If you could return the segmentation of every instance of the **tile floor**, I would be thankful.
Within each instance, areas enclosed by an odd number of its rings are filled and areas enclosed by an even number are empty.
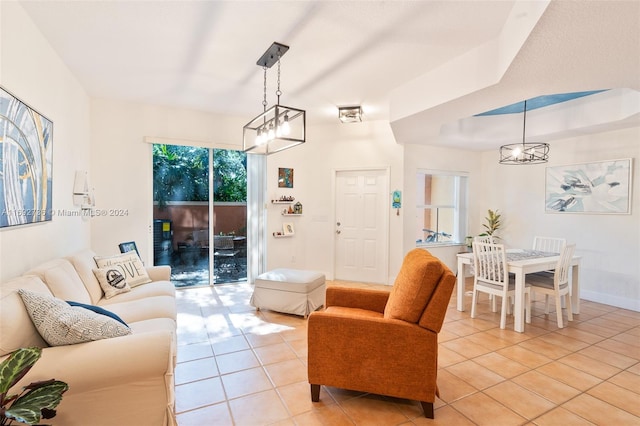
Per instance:
[[[499,314],[491,312],[485,298],[480,302],[478,318],[472,320],[469,315],[470,297],[466,301],[467,310],[459,313],[455,308],[455,290],[440,335],[438,386],[442,397],[435,402],[435,420],[424,419],[418,402],[323,387],[320,403],[311,403],[306,372],[306,322],[303,318],[264,310],[257,312],[248,303],[253,288],[247,284],[231,284],[205,288],[178,290],[178,363],[175,374],[177,419],[180,426],[195,425],[419,425],[424,424],[461,425],[482,424],[501,425],[640,425],[640,313],[582,300],[581,312],[567,328],[558,329],[554,311],[546,317],[541,300],[534,302],[532,322],[523,334],[512,331],[512,317],[505,330],[499,330]],[[327,282],[331,285],[379,287],[360,283]]]

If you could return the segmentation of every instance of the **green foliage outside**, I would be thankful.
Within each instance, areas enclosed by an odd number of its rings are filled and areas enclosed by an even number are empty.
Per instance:
[[[214,149],[213,157],[214,161],[214,202],[246,202],[247,192],[247,168],[246,154],[241,151]]]
[[[209,153],[207,148],[159,144],[153,144],[153,185],[154,201],[157,201],[160,207],[164,207],[170,201],[209,201],[208,181],[209,177]],[[213,202],[246,202],[246,153],[239,151],[214,149],[214,175],[213,179],[214,185]]]

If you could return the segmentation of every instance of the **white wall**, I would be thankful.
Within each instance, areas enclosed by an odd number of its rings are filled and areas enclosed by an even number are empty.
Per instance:
[[[388,123],[380,121],[342,124],[336,119],[335,125],[310,126],[307,132],[307,142],[303,145],[268,156],[268,199],[283,195],[292,195],[303,204],[303,217],[286,219],[296,224],[296,237],[283,239],[268,238],[268,268],[287,267],[324,271],[328,279],[333,279],[335,223],[333,178],[337,170],[374,168],[389,170],[389,190],[402,189],[402,179],[403,147],[396,143]],[[397,216],[391,206],[391,193],[388,198],[389,218],[389,258],[387,283],[392,284],[399,269],[404,255],[402,248],[402,216]],[[294,188],[286,190],[277,187],[277,174],[280,167],[294,168]],[[277,206],[268,208],[269,233],[281,228],[282,217]]]
[[[52,205],[55,212],[79,210],[73,205],[72,194],[75,171],[79,169],[90,171],[89,156],[90,149],[89,114],[89,97],[24,11],[18,2],[0,2],[0,85],[46,117],[53,121],[53,184]],[[90,225],[79,217],[67,217],[56,215],[52,221],[36,225],[4,228],[0,231],[0,282],[16,276],[46,260],[56,257],[70,254],[89,245]]]
[[[621,307],[640,311],[640,177],[637,169],[640,158],[640,128],[636,127],[550,142],[550,162],[545,165],[517,166],[502,166],[497,163],[498,152],[485,152],[482,157],[483,170],[481,185],[483,195],[478,200],[476,223],[482,222],[488,208],[499,209],[502,214],[504,225],[499,233],[506,245],[514,247],[530,247],[535,235],[566,237],[567,241],[576,243],[576,254],[582,256],[580,281],[582,298]],[[633,157],[632,214],[626,215],[568,214],[545,214],[545,167]],[[481,232],[478,226],[476,233]]]

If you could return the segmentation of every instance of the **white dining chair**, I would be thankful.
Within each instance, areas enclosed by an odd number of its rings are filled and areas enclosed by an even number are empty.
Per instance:
[[[569,272],[570,266],[575,250],[575,244],[569,244],[564,247],[555,268],[554,272],[542,272],[526,275],[526,283],[531,286],[531,294],[540,293],[545,294],[545,313],[549,315],[549,296],[553,296],[555,300],[558,327],[563,328],[562,303],[562,297],[566,297],[565,302],[567,312],[568,322],[573,320],[569,280]]]
[[[545,252],[556,253],[560,254],[565,246],[566,244],[566,239],[562,238],[550,237],[534,236],[533,245],[533,250]],[[549,270],[544,272],[552,273],[555,271],[553,270]]]
[[[555,253],[560,253],[566,244],[566,238],[547,237],[539,236],[535,236],[533,241],[533,245],[532,249],[538,251],[548,252]]]
[[[484,243],[473,241],[474,268],[475,270],[471,312],[471,318],[475,318],[476,312],[476,303],[479,292],[483,292],[490,295],[502,297],[502,301],[500,327],[503,330],[506,326],[506,317],[510,302],[509,299],[511,296],[515,297],[515,282],[514,278],[509,276],[504,245]],[[530,295],[529,288],[525,286],[525,319],[528,324],[530,321]]]
[[[479,235],[474,237],[474,241],[482,243],[494,244],[495,243],[494,239],[492,235]],[[489,299],[491,303],[491,308],[492,312],[496,312],[497,308],[496,307],[496,299],[493,294],[489,294]]]

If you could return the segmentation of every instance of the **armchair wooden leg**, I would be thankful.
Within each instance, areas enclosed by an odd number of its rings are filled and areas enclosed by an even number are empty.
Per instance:
[[[434,412],[433,403],[432,403],[421,401],[421,404],[426,418],[433,419],[434,419]]]
[[[312,384],[310,385],[311,389],[311,398],[312,402],[319,402],[320,389],[320,385],[314,384]]]

